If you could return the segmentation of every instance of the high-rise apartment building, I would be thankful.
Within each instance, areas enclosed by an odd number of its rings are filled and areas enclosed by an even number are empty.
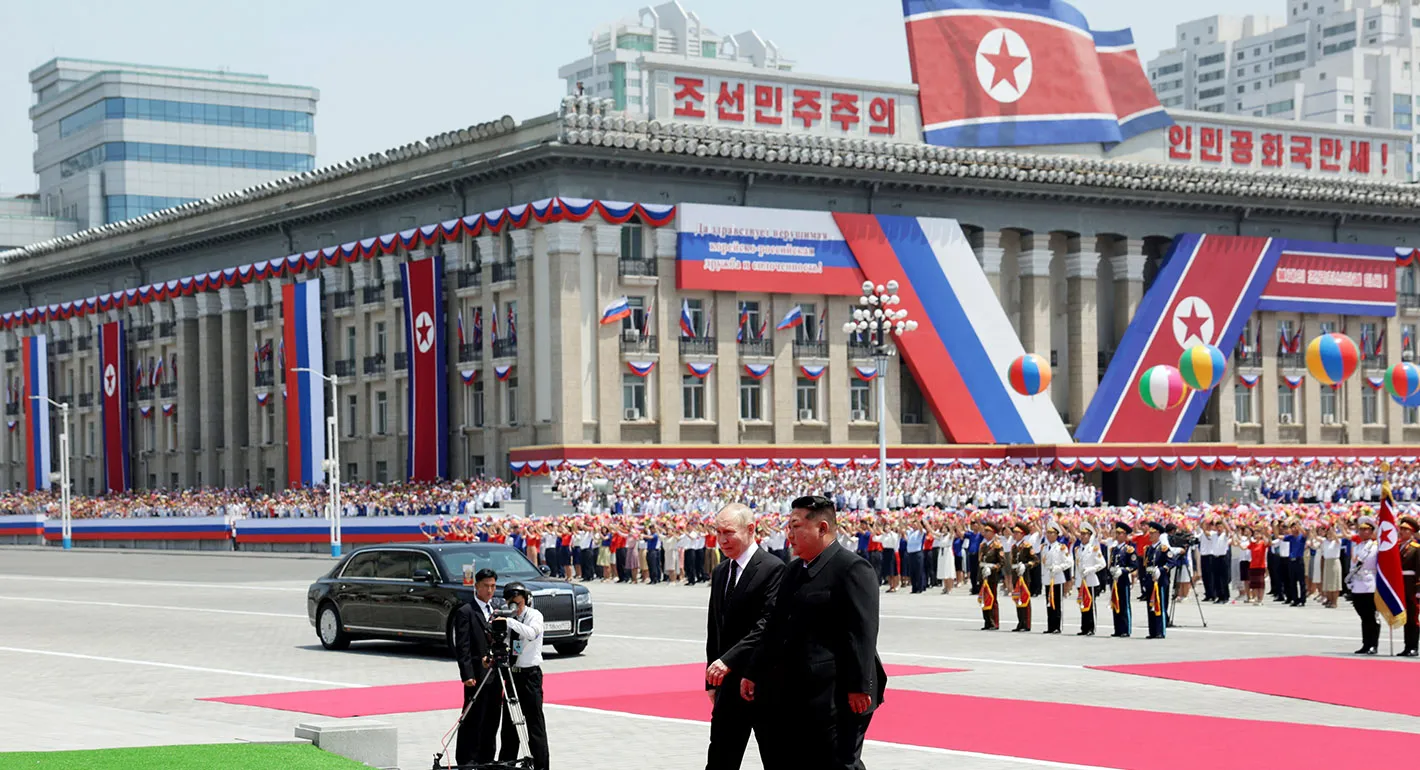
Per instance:
[[[28,75],[37,101],[29,110],[36,139],[33,167],[39,178],[39,207],[42,212],[90,227],[132,218],[165,208],[258,184],[315,168],[314,116],[319,93],[315,88],[271,83],[267,76],[59,58],[41,65]]]

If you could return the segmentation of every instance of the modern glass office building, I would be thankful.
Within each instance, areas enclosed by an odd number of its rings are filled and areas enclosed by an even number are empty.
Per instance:
[[[47,214],[91,227],[119,221],[313,169],[315,162],[314,116],[319,93],[315,88],[271,83],[268,76],[71,59],[54,59],[31,71],[29,78],[37,100],[29,111],[37,139],[33,165],[39,178],[40,208]]]

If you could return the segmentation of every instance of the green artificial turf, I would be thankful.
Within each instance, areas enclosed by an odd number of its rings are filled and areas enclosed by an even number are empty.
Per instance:
[[[233,744],[145,747],[80,751],[0,753],[0,770],[19,770],[24,767],[48,770],[235,770],[249,768],[268,768],[284,770],[345,770],[369,767],[306,744]]]

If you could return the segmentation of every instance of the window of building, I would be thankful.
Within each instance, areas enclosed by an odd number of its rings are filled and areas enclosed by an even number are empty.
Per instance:
[[[516,377],[510,377],[505,383],[506,421],[508,425],[515,425],[519,424],[518,398],[518,381]]]
[[[104,199],[104,210],[105,222],[111,224],[143,216],[147,214],[182,205],[198,199],[192,198],[136,195],[106,195]]]
[[[630,421],[646,419],[650,416],[647,407],[647,378],[631,373],[624,373],[623,378],[623,399],[624,419]]]
[[[875,419],[874,400],[871,383],[855,376],[850,381],[850,419],[854,421],[869,421]]]
[[[1282,423],[1290,423],[1295,421],[1295,392],[1284,384],[1278,386],[1278,420]]]
[[[472,399],[471,414],[472,426],[482,428],[485,424],[485,394],[483,381],[480,379],[473,384],[471,397]]]
[[[682,396],[683,404],[682,419],[689,420],[706,420],[706,388],[704,379],[693,375],[682,375]]]
[[[800,307],[804,319],[803,323],[795,327],[795,340],[799,342],[817,341],[819,331],[819,319],[816,312],[816,305],[812,303],[801,303]]]
[[[102,120],[117,119],[130,119],[290,131],[309,133],[313,131],[313,118],[312,114],[293,111],[125,97],[109,97],[91,104],[60,120],[60,137],[64,138]]]
[[[1348,124],[1355,124],[1355,119],[1354,115],[1350,114],[1343,115],[1343,123]]]
[[[628,296],[626,301],[632,313],[621,320],[621,325],[623,336],[628,336],[632,338],[638,338],[645,327],[646,319],[646,299],[642,296]]]
[[[1215,54],[1199,58],[1197,65],[1200,67],[1204,67],[1209,66],[1223,62],[1226,54],[1220,53]]]
[[[796,379],[796,397],[797,419],[801,421],[815,421],[819,419],[818,404],[818,381],[803,377]]]
[[[358,403],[356,395],[348,395],[347,397],[346,432],[346,436],[353,437],[358,434]]]
[[[1274,58],[1274,64],[1279,67],[1288,65],[1294,63],[1305,61],[1306,57],[1305,51],[1299,51],[1299,52],[1278,56]]]
[[[1253,391],[1240,383],[1234,385],[1235,407],[1235,422],[1243,424],[1250,424],[1254,423],[1253,414]]]
[[[1320,416],[1323,424],[1332,424],[1337,422],[1337,389],[1327,386],[1320,387]]]
[[[637,222],[630,222],[620,227],[620,259],[625,260],[641,260],[645,258],[644,251],[643,226]]]
[[[1362,412],[1363,424],[1370,425],[1381,423],[1379,411],[1378,391],[1367,386],[1362,388]]]
[[[685,307],[689,316],[691,329],[696,337],[704,337],[709,336],[704,299],[685,299]]]
[[[745,319],[744,340],[759,339],[762,326],[762,319],[759,301],[746,301],[741,303],[741,309],[742,315]]]
[[[1235,74],[1239,77],[1243,77],[1246,73],[1245,68],[1238,68]]]
[[[263,428],[262,443],[268,445],[274,443],[274,439],[276,435],[276,412],[274,403],[269,402],[263,409],[263,419],[262,424]]]
[[[94,456],[96,453],[96,427],[95,423],[91,421],[88,426],[88,436],[86,456]]]
[[[387,435],[389,426],[388,417],[388,393],[384,391],[377,391],[375,394],[375,412],[374,419],[376,435]]]
[[[345,357],[347,360],[354,361],[356,357],[357,341],[357,331],[354,325],[346,328],[346,353]]]
[[[745,376],[740,378],[739,396],[740,420],[755,421],[763,419],[762,404],[762,382],[752,377]]]
[[[358,481],[358,464],[353,462],[347,464],[343,481],[354,483]]]
[[[104,162],[143,162],[297,172],[311,171],[314,167],[314,156],[305,154],[195,146],[132,142],[107,142],[61,161],[61,177],[65,178]]]
[[[386,323],[381,321],[375,323],[375,343],[376,355],[383,360],[387,355],[387,328]]]
[[[1182,71],[1183,67],[1182,63],[1177,63],[1164,66],[1158,69],[1157,74],[1161,76],[1164,76],[1180,72]]]
[[[924,419],[925,400],[915,378],[903,359],[899,358],[900,376],[901,420],[903,425],[924,424]]]
[[[1209,99],[1222,96],[1226,90],[1222,87],[1218,87],[1199,91],[1198,96],[1199,99]]]
[[[1293,111],[1295,106],[1295,102],[1292,98],[1267,105],[1266,112],[1269,116]]]
[[[376,461],[376,483],[381,484],[389,483],[389,475],[388,462],[383,460]]]

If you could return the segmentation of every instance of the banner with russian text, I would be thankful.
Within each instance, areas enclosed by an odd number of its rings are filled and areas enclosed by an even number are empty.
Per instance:
[[[283,285],[283,335],[287,398],[286,403],[288,487],[314,486],[323,483],[324,477],[326,402],[324,393],[320,282],[315,280]]]
[[[1395,263],[1391,248],[1346,244],[1286,241],[1270,281],[1262,293],[1256,309],[1261,311],[1319,313],[1391,317],[1396,314],[1397,289]]]
[[[47,339],[44,334],[23,338],[21,362],[22,368],[22,408],[24,417],[26,486],[31,491],[51,489],[50,474],[51,461],[50,448],[50,416],[47,351]]]
[[[115,321],[101,325],[98,332],[98,342],[102,389],[101,416],[103,447],[104,493],[129,492],[131,484],[129,413],[129,372],[124,321]]]
[[[401,265],[406,347],[408,354],[408,384],[407,407],[408,425],[407,478],[416,481],[431,481],[448,478],[448,432],[447,375],[442,258],[432,257]]]

